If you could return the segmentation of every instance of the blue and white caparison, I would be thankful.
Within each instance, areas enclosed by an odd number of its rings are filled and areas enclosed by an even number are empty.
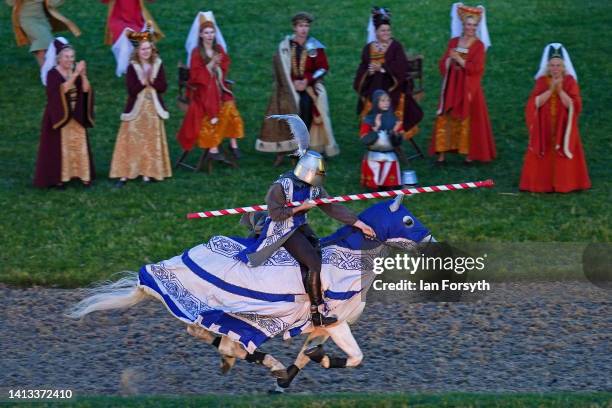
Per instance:
[[[303,285],[299,264],[281,247],[260,267],[249,267],[234,257],[253,241],[236,237],[214,236],[206,243],[194,247],[168,260],[143,266],[139,271],[138,287],[163,302],[174,316],[188,324],[197,324],[212,332],[230,337],[252,352],[268,339],[282,334],[286,339],[312,330],[309,316],[309,301]],[[365,295],[375,275],[372,271],[373,259],[383,252],[382,242],[406,246],[433,239],[428,229],[407,209],[401,204],[401,199],[378,203],[363,211],[358,217],[374,229],[379,241],[367,240],[360,231],[346,225],[321,241],[323,246],[321,278],[327,309],[340,320],[351,322],[357,319],[365,304]]]

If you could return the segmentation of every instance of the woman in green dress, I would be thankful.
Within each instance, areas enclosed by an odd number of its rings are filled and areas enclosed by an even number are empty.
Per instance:
[[[6,3],[13,8],[12,13],[12,21],[16,42],[18,46],[30,45],[29,51],[33,53],[40,66],[43,64],[47,47],[54,39],[52,32],[56,32],[69,30],[76,36],[80,36],[80,30],[74,23],[59,13],[56,8],[62,4],[64,0],[6,0]]]

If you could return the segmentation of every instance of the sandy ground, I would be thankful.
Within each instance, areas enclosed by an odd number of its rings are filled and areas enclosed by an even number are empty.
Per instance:
[[[612,391],[612,294],[585,282],[553,283],[497,283],[489,295],[466,302],[447,303],[376,300],[369,302],[361,319],[352,329],[364,353],[363,366],[354,369],[326,370],[312,363],[300,373],[290,388],[293,392],[392,391],[418,392],[467,391],[493,392],[498,391]],[[41,288],[19,289],[0,286],[0,308],[2,315],[0,333],[0,393],[5,399],[9,389],[29,389],[36,388],[71,389],[75,395],[244,393],[259,393],[271,389],[275,382],[265,368],[240,361],[226,376],[220,373],[218,352],[186,333],[184,325],[169,314],[161,304],[153,300],[142,303],[126,311],[96,313],[80,322],[63,317],[63,311],[83,296],[79,291]],[[289,366],[304,340],[298,338],[289,342],[273,339],[264,345],[263,350],[272,353]],[[328,342],[328,352],[338,355],[338,350]]]

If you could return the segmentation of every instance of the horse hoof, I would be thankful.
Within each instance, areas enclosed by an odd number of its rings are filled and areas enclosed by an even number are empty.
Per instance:
[[[292,364],[286,369],[287,377],[285,378],[278,378],[277,381],[277,389],[281,388],[282,389],[288,388],[295,377],[296,377],[300,370],[299,369],[296,365]]]
[[[235,363],[235,357],[222,356],[220,366],[221,371],[223,375],[227,374],[234,365]]]
[[[270,390],[269,389],[268,394],[275,395],[284,394],[285,390],[279,386],[277,384],[275,388],[275,389]]]
[[[272,370],[271,373],[274,378],[279,379],[285,381],[289,379],[289,374],[288,376],[287,370],[283,369],[279,370]]]
[[[313,361],[317,363],[320,363],[325,356],[325,352],[322,345],[317,345],[306,350],[304,353],[307,356]]]

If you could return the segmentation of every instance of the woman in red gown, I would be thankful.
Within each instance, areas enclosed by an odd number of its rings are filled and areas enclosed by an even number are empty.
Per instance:
[[[190,151],[196,143],[200,148],[209,150],[208,157],[213,160],[229,163],[219,148],[224,138],[230,138],[230,151],[236,160],[240,157],[237,140],[244,137],[244,127],[242,119],[236,106],[233,94],[228,86],[227,75],[231,61],[225,49],[221,44],[223,37],[218,35],[219,31],[211,12],[198,13],[195,24],[199,24],[197,46],[191,50],[188,89],[189,106],[181,127],[177,135],[177,139],[184,151]]]
[[[438,63],[443,80],[438,110],[429,150],[430,154],[438,153],[437,164],[445,163],[445,152],[456,152],[466,156],[465,163],[468,164],[473,161],[490,162],[496,157],[496,150],[481,82],[484,72],[486,56],[486,50],[490,44],[485,18],[485,7],[469,7],[457,2],[453,7],[452,37],[448,44],[447,49]]]
[[[101,0],[103,3],[108,4],[108,10],[104,41],[106,45],[114,45],[127,27],[135,32],[139,32],[144,29],[145,22],[149,22],[153,27],[155,41],[159,41],[164,35],[159,28],[145,5],[144,0]]]
[[[526,121],[529,133],[529,144],[526,152],[519,186],[520,190],[535,192],[566,192],[587,189],[591,186],[578,127],[578,118],[582,109],[582,102],[576,74],[567,51],[561,44],[553,43],[545,47],[535,85],[526,106]]]

